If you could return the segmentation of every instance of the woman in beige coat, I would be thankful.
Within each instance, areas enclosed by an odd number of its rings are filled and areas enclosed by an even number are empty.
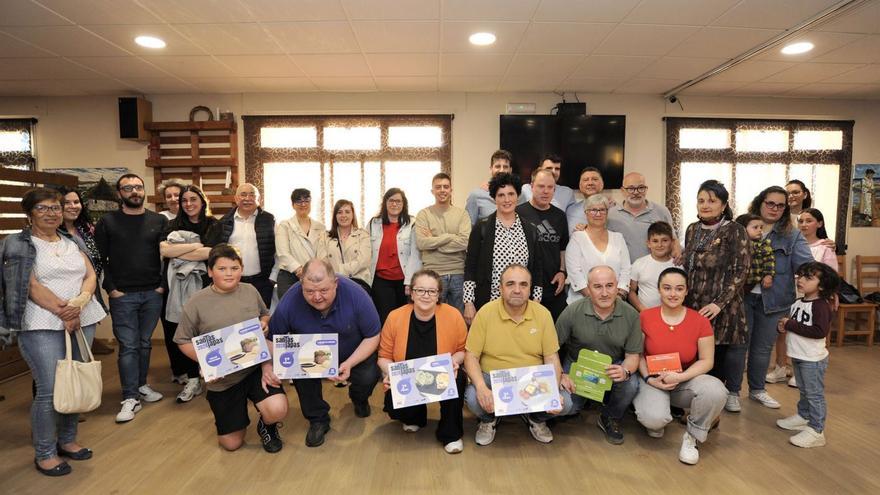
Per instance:
[[[291,200],[295,214],[292,218],[283,221],[279,224],[275,234],[276,250],[279,266],[279,271],[277,283],[277,293],[279,300],[288,289],[298,281],[302,273],[302,268],[308,260],[317,256],[317,251],[320,240],[325,233],[326,228],[322,223],[309,217],[311,210],[311,192],[307,189],[299,188],[292,191]]]
[[[331,228],[321,238],[318,248],[318,257],[328,260],[337,274],[347,277],[356,282],[369,292],[372,279],[370,270],[371,252],[370,236],[367,231],[358,227],[357,219],[354,213],[354,207],[352,201],[341,199],[334,204]]]

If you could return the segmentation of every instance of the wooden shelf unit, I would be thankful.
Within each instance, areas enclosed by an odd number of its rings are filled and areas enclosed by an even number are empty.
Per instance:
[[[238,169],[238,138],[236,121],[217,120],[213,121],[160,122],[147,123],[143,126],[151,133],[148,157],[144,164],[154,170],[154,187],[157,188],[166,179],[176,179],[199,186],[210,199],[212,212],[218,216],[228,212],[234,205],[233,193],[239,182]],[[164,199],[154,195],[146,199],[158,205],[163,203]]]

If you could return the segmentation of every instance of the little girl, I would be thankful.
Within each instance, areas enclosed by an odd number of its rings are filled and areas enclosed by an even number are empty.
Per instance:
[[[820,262],[809,262],[800,266],[795,274],[798,291],[804,295],[795,301],[790,310],[790,317],[779,319],[778,332],[786,335],[787,353],[793,362],[794,373],[800,393],[800,399],[797,405],[797,414],[777,421],[779,428],[800,432],[789,438],[791,444],[804,448],[825,446],[824,426],[826,415],[826,403],[824,395],[824,377],[828,362],[828,352],[826,348],[826,338],[830,330],[833,312],[831,302],[839,287],[839,278],[835,270]]]
[[[735,221],[744,227],[751,242],[751,263],[749,275],[744,288],[746,293],[750,292],[755,285],[760,283],[763,289],[771,288],[775,271],[775,259],[773,249],[769,239],[763,237],[763,220],[759,216],[747,213],[737,217]]]

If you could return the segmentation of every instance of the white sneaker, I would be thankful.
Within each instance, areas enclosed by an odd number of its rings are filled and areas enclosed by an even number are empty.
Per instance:
[[[754,393],[750,393],[749,396],[751,399],[756,401],[767,408],[776,409],[780,408],[780,404],[765,391]]]
[[[528,424],[530,432],[535,440],[542,443],[549,443],[553,441],[553,436],[551,430],[546,424],[546,422],[541,422],[533,421],[528,415],[524,415],[525,418]]]
[[[176,399],[177,403],[183,403],[191,401],[196,396],[200,395],[203,391],[203,387],[200,378],[188,378],[183,390],[178,394]]]
[[[775,383],[784,382],[788,377],[788,368],[785,366],[781,366],[777,365],[773,370],[766,374],[765,379],[766,383]]]
[[[679,460],[683,463],[691,465],[697,464],[699,460],[699,452],[697,448],[697,441],[689,432],[685,432],[682,439],[682,443],[679,454]]]
[[[789,387],[797,388],[798,387],[795,376],[792,376],[787,383]]]
[[[725,405],[725,410],[729,412],[741,412],[741,405],[740,400],[738,395],[734,394],[728,394]]]
[[[793,431],[801,431],[807,428],[808,422],[807,420],[797,414],[786,418],[780,419],[776,422],[777,426],[783,429]]]
[[[475,437],[475,441],[478,445],[485,446],[491,444],[494,440],[496,433],[496,427],[500,419],[496,418],[490,422],[480,422]]]
[[[181,385],[185,385],[186,384],[188,379],[188,375],[184,374],[180,374],[182,375],[172,375],[172,383],[176,383]]]
[[[126,399],[121,402],[122,406],[120,412],[116,416],[116,423],[122,423],[130,421],[134,419],[135,415],[142,407],[140,402],[136,399],[130,398],[131,399]]]
[[[823,432],[817,432],[811,427],[807,426],[797,434],[789,438],[789,442],[794,445],[799,447],[806,448],[820,447],[826,445],[826,440]]]
[[[417,432],[420,430],[420,426],[416,425],[411,425],[403,424],[402,428],[404,432],[412,433]]]
[[[665,432],[665,428],[660,428],[662,429],[646,429],[646,431],[649,437],[654,438],[661,438],[664,436]]]
[[[160,393],[153,390],[148,384],[143,386],[139,387],[138,391],[141,396],[141,399],[145,401],[150,403],[160,401],[164,396]]]
[[[462,438],[453,442],[448,443],[444,446],[444,450],[449,454],[457,454],[463,452],[463,443]]]

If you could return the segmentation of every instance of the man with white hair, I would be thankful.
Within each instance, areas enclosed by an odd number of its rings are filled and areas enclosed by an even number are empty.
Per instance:
[[[608,229],[622,234],[627,245],[631,260],[636,260],[649,254],[647,246],[647,231],[650,225],[658,221],[663,221],[673,226],[671,214],[665,206],[649,201],[646,196],[648,187],[642,174],[632,171],[624,176],[621,189],[624,199],[621,204],[609,208],[608,217]],[[673,258],[679,258],[681,249],[678,242],[673,239]]]
[[[286,292],[279,303],[269,323],[269,338],[275,335],[295,334],[338,333],[338,348],[339,358],[338,375],[328,379],[335,382],[350,381],[349,393],[356,417],[365,418],[371,415],[368,399],[380,378],[377,356],[381,328],[378,313],[369,296],[358,284],[345,277],[337,277],[329,261],[313,258],[304,265],[301,280]],[[308,447],[317,447],[324,443],[324,437],[330,429],[330,406],[322,397],[322,379],[297,379],[292,381],[298,395],[303,415],[310,423],[305,442]]]
[[[274,283],[269,277],[275,261],[275,220],[272,214],[260,208],[261,197],[257,187],[248,183],[242,183],[235,191],[235,208],[228,212],[220,221],[218,225],[220,229],[219,241],[235,246],[241,254],[243,261],[243,275],[241,281],[252,285],[257,289],[266,305],[270,307]]]

